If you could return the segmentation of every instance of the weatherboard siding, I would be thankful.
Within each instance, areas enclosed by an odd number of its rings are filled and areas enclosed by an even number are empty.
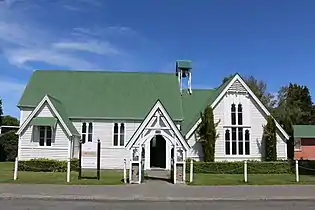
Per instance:
[[[24,132],[22,132],[19,138],[19,160],[27,160],[35,158],[45,158],[61,160],[67,160],[68,156],[68,142],[69,140],[65,132],[58,121],[56,128],[53,132],[52,146],[46,147],[39,146],[39,142],[38,133],[33,133],[34,127],[29,125],[25,128]],[[48,104],[45,103],[35,116],[36,117],[49,117],[54,116],[51,111]]]
[[[216,141],[215,152],[215,161],[231,161],[252,160],[256,160],[261,161],[263,153],[263,149],[261,145],[263,133],[263,127],[267,122],[266,117],[263,112],[255,101],[251,97],[244,93],[240,93],[236,95],[235,93],[227,93],[221,100],[214,109],[214,121],[219,123],[217,127],[217,131],[219,135]],[[234,104],[242,103],[243,111],[243,126],[250,126],[249,131],[250,129],[250,155],[225,155],[225,134],[226,126],[231,125],[231,104]],[[188,140],[188,142],[191,147],[190,151],[188,151],[188,158],[192,158],[196,160],[203,160],[203,154],[202,147],[200,143],[196,141],[196,134],[193,134]],[[278,132],[277,137],[277,153],[278,159],[287,159],[286,144],[284,138]]]
[[[100,139],[101,143],[101,168],[106,169],[123,169],[124,159],[126,159],[129,163],[130,156],[130,152],[125,147],[121,147],[113,146],[113,130],[115,121],[108,121],[94,120],[92,121],[86,120],[84,122],[93,122],[93,141]],[[127,121],[129,122],[124,122],[125,126],[125,145],[139,126],[140,122]],[[81,134],[81,127],[83,121],[74,121],[74,125]],[[117,121],[118,124],[122,123]],[[129,167],[128,163],[126,167]]]

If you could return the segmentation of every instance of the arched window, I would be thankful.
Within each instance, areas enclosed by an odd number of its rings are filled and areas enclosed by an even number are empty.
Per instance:
[[[244,146],[243,141],[243,128],[238,128],[238,153],[239,155],[243,155],[244,152],[242,151],[244,151],[243,146]]]
[[[245,131],[245,155],[249,155],[250,153],[250,133],[248,129],[246,130]]]
[[[238,104],[238,125],[242,125],[243,123],[243,119],[242,108],[242,104]]]
[[[124,140],[125,132],[125,128],[124,123],[121,123],[120,126],[120,146],[124,146]]]
[[[82,123],[81,133],[82,137],[82,142],[83,144],[87,141],[86,140],[87,129],[85,121],[84,123]]]
[[[228,128],[225,132],[225,153],[226,155],[230,155],[230,131]]]
[[[116,122],[114,125],[114,135],[113,144],[114,146],[118,146],[118,142],[119,134],[118,125]]]
[[[114,123],[113,136],[113,146],[124,146],[125,142],[125,124],[123,123]]]
[[[93,128],[93,124],[91,123],[89,123],[88,132],[88,142],[92,142]]]
[[[231,107],[231,123],[232,125],[236,125],[236,108],[235,104],[232,104]]]
[[[236,133],[237,129],[236,128],[232,128],[232,140],[231,138],[232,142],[232,155],[236,155],[237,153],[237,131]]]

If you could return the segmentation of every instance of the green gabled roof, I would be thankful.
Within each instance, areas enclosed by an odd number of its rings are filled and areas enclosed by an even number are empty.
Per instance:
[[[222,84],[217,88],[213,89],[206,89],[192,90],[192,95],[183,95],[183,106],[184,120],[181,127],[182,127],[182,132],[184,135],[187,134],[194,124],[198,121],[200,117],[200,113],[203,112],[207,105],[211,105],[215,100],[221,93],[234,77],[235,75]]]
[[[71,133],[72,135],[76,136],[80,136],[79,132],[77,130],[74,126],[66,112],[64,107],[60,101],[48,95],[47,96],[52,103],[58,113],[67,127]]]
[[[293,125],[294,133],[294,137],[297,138],[315,138],[315,125]]]
[[[46,94],[50,95],[62,103],[65,110],[69,118],[96,118],[119,119],[143,119],[153,104],[159,99],[168,111],[173,120],[182,120],[183,118],[181,99],[178,82],[175,74],[165,73],[133,72],[117,72],[95,71],[45,71],[39,70],[34,72],[18,104],[19,107],[28,106],[35,107]]]

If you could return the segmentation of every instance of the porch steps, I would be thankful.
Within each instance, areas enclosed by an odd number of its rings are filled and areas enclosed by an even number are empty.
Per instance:
[[[170,179],[170,171],[168,170],[157,168],[156,169],[152,169],[148,170],[145,171],[145,180],[162,180],[169,181]]]

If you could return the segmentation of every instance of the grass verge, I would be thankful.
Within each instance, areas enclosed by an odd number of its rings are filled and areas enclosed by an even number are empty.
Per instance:
[[[193,182],[189,185],[242,185],[246,184],[251,185],[280,185],[303,184],[315,184],[315,175],[300,175],[300,182],[296,183],[294,174],[248,174],[248,183],[244,183],[244,176],[241,174],[217,174],[195,173]]]
[[[31,184],[58,184],[81,185],[118,185],[123,184],[123,170],[102,170],[100,180],[96,180],[96,170],[84,170],[82,173],[83,179],[78,180],[78,172],[71,172],[71,179],[70,184],[66,182],[66,172],[34,172],[18,171],[18,180],[13,180],[14,163],[10,162],[0,162],[0,183],[17,183],[22,184],[20,183]]]

